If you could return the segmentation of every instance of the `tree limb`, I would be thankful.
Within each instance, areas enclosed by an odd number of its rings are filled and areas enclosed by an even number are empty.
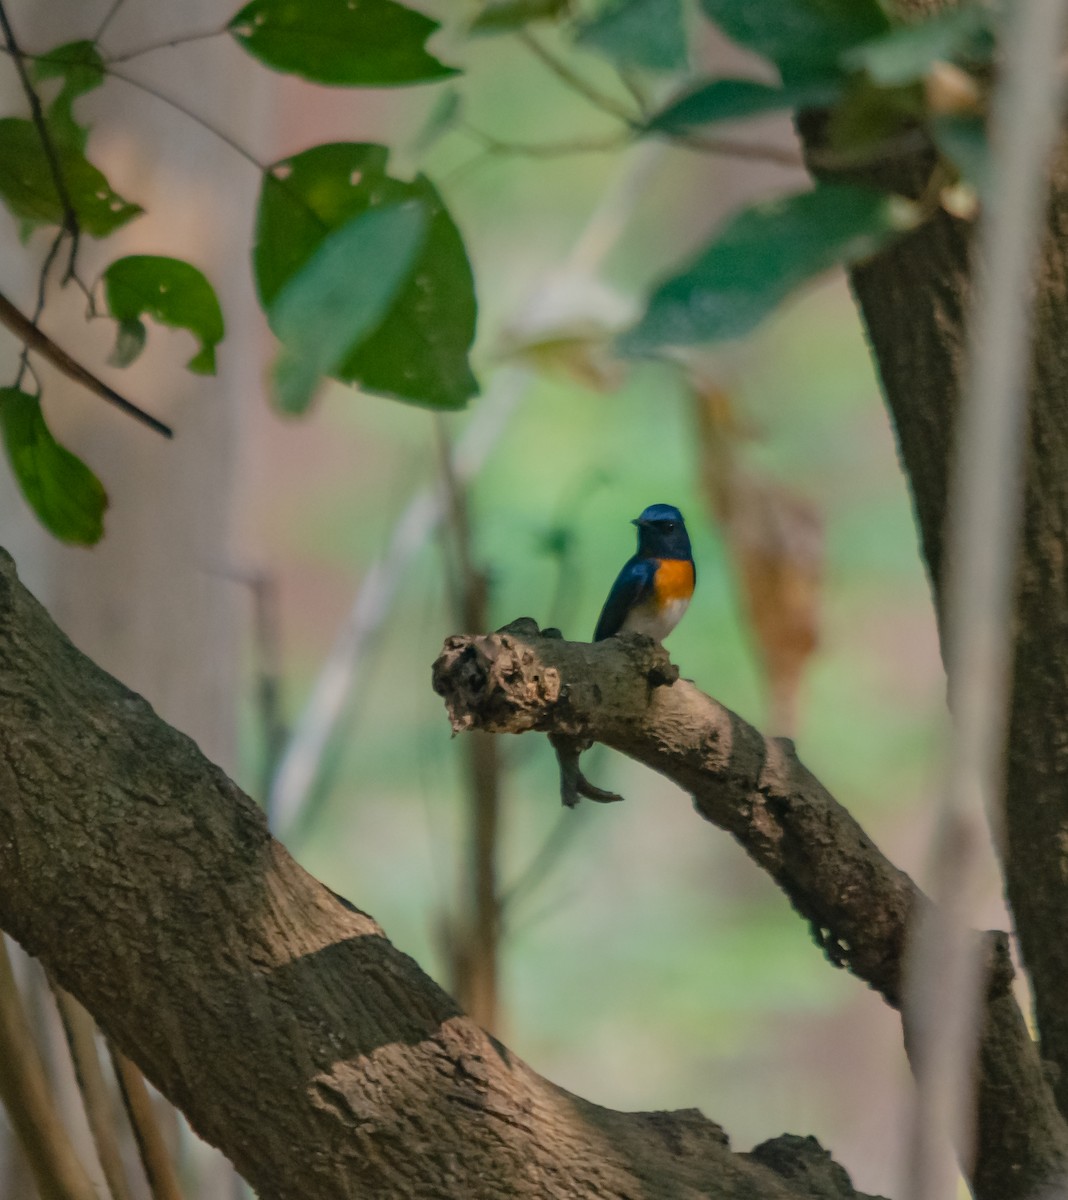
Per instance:
[[[0,922],[89,1010],[105,1033],[188,1118],[200,1135],[226,1152],[263,1200],[535,1200],[857,1200],[845,1174],[811,1139],[777,1139],[750,1155],[731,1153],[724,1131],[697,1112],[620,1114],[589,1103],[544,1080],[460,1012],[453,1001],[387,941],[377,923],[306,874],[269,835],[261,811],[186,737],[159,720],[147,703],[91,663],[68,642],[18,581],[11,559],[0,554]]]
[[[444,696],[455,732],[471,728],[500,733],[541,730],[555,737],[591,739],[618,750],[656,770],[690,793],[701,816],[731,833],[751,857],[777,881],[832,963],[849,969],[899,1007],[907,926],[925,899],[910,879],[883,856],[854,820],[800,763],[789,740],[767,738],[684,679],[671,683],[673,669],[663,648],[642,637],[622,637],[593,645],[542,637],[533,621],[525,618],[492,635],[450,637],[434,667],[434,688]],[[988,1200],[1033,1196],[1038,1189],[1068,1180],[1068,1131],[1059,1117],[1036,1050],[1010,990],[1012,972],[1005,935],[988,935],[988,962],[978,1102],[978,1156],[970,1173],[976,1196]]]

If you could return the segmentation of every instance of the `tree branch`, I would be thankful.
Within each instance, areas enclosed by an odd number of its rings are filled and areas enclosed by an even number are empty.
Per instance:
[[[669,1196],[674,1200],[857,1200],[847,1177],[812,1140],[778,1139],[751,1155],[733,1154],[721,1129],[698,1113],[617,1113],[581,1100],[544,1080],[470,1020],[411,960],[393,948],[372,919],[309,877],[271,837],[256,805],[147,705],[73,648],[18,581],[10,558],[0,555],[0,924],[42,960],[59,983],[83,1002],[103,1030],[188,1117],[198,1133],[229,1155],[263,1200],[392,1200],[431,1196],[444,1200],[629,1200]]]
[[[894,1008],[900,1006],[905,944],[910,922],[927,902],[911,880],[883,856],[854,820],[800,763],[789,740],[769,739],[685,680],[671,682],[673,668],[664,649],[644,637],[617,638],[593,645],[541,636],[534,622],[523,618],[495,634],[450,637],[434,667],[434,687],[444,696],[454,728],[519,733],[533,730],[601,742],[656,770],[692,794],[697,813],[732,834],[751,857],[777,881],[833,965],[844,966],[880,992]],[[1068,1131],[1059,1117],[1034,1046],[1010,991],[1012,972],[1005,935],[987,935],[987,981],[978,1108],[978,1153],[971,1175],[976,1195],[987,1200],[1033,1196],[1039,1188],[1068,1181]]]

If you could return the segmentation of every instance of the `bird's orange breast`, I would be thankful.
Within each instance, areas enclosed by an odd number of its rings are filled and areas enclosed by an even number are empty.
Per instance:
[[[655,594],[658,605],[664,605],[672,601],[689,600],[694,592],[695,576],[693,562],[686,560],[661,559],[657,568],[654,583]]]

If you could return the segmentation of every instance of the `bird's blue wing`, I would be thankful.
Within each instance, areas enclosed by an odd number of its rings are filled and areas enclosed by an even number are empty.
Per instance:
[[[629,612],[653,596],[656,565],[653,561],[632,557],[621,570],[610,591],[598,620],[594,635],[594,642],[604,640],[619,632]]]

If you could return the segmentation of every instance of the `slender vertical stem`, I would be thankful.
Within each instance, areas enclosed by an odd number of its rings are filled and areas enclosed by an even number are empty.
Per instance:
[[[118,1134],[112,1108],[112,1094],[99,1061],[93,1019],[76,999],[53,982],[52,987],[71,1053],[78,1085],[81,1092],[88,1122],[102,1170],[113,1200],[129,1200],[131,1195],[122,1161]]]
[[[0,1098],[27,1158],[42,1200],[97,1200],[96,1192],[74,1150],[58,1114],[21,1000],[4,937],[0,933]]]
[[[109,1041],[109,1051],[125,1106],[138,1146],[153,1200],[183,1200],[171,1156],[164,1142],[148,1090],[140,1069]]]
[[[906,1030],[919,1084],[911,1127],[907,1198],[930,1200],[950,1194],[952,1169],[947,1134],[967,1161],[973,1124],[972,1076],[978,1033],[980,978],[979,946],[969,931],[969,913],[981,886],[981,848],[987,818],[1000,838],[1004,748],[1010,679],[1015,566],[1022,509],[1034,274],[1040,245],[1050,157],[1058,131],[1062,99],[1059,59],[1068,21],[1067,0],[1034,0],[1006,8],[1005,60],[991,115],[992,183],[978,237],[975,299],[971,317],[967,386],[960,408],[949,496],[944,618],[946,653],[954,727],[933,850],[935,904],[915,938],[906,1002]]]

